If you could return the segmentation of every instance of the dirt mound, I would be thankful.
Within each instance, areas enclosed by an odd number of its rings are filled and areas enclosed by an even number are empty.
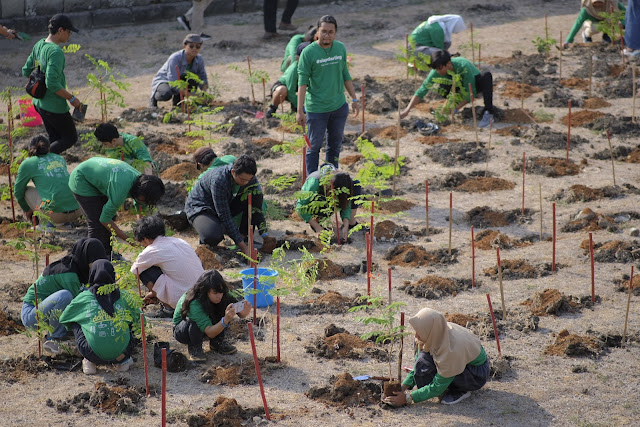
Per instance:
[[[10,220],[4,220],[0,225],[0,238],[5,239],[16,239],[24,236],[25,232],[17,227],[17,223],[15,226]],[[28,232],[26,233],[29,235],[32,233]]]
[[[275,145],[282,144],[280,143],[282,142],[272,138],[258,138],[252,140],[253,144],[260,147],[265,147],[269,148],[269,149]]]
[[[54,402],[50,399],[46,403],[50,406],[55,406],[58,412],[68,412],[72,407],[76,408],[75,412],[86,414],[90,413],[89,406],[111,415],[136,414],[139,412],[138,404],[143,400],[146,392],[143,386],[140,390],[129,387],[115,386],[111,387],[102,381],[95,384],[95,390],[91,393],[86,392],[80,393],[73,397],[62,401]]]
[[[447,174],[443,176],[438,176],[434,178],[430,184],[430,188],[433,190],[453,190],[462,185],[468,180],[480,177],[485,177],[485,172],[483,171],[472,171],[467,174],[461,172],[455,171]],[[490,171],[486,176],[491,176]],[[422,190],[422,183],[421,188]]]
[[[539,174],[548,177],[559,177],[573,175],[577,175],[581,169],[581,165],[575,164],[570,160],[567,164],[566,159],[550,157],[531,157],[526,160],[526,173]],[[522,159],[517,159],[512,162],[511,166],[513,170],[520,171],[522,170]]]
[[[605,108],[611,106],[611,103],[610,103],[605,100],[601,98],[587,98],[584,102],[584,108],[590,109],[594,109]]]
[[[585,127],[595,130],[604,131],[609,130],[611,135],[623,138],[635,137],[640,136],[640,127],[635,123],[633,123],[632,118],[628,116],[616,116],[609,114],[605,114],[605,115],[595,120],[590,124]],[[614,147],[614,152],[617,147]]]
[[[551,265],[549,262],[537,267],[532,265],[525,260],[521,259],[515,259],[513,260],[501,259],[502,276],[503,280],[532,279],[546,276],[551,274]],[[498,279],[498,267],[497,264],[489,268],[483,270],[484,274],[494,279]]]
[[[602,347],[595,338],[586,336],[581,336],[569,333],[565,328],[557,334],[556,337],[555,342],[547,347],[544,351],[544,355],[549,355],[575,357],[596,357],[602,348]]]
[[[563,232],[594,231],[604,229],[613,232],[617,231],[617,227],[613,218],[593,211],[589,208],[583,209],[566,224],[560,229]]]
[[[129,122],[161,122],[163,118],[164,114],[156,108],[146,108],[143,107],[139,108],[130,108],[126,109],[120,114],[120,118],[121,118]]]
[[[422,136],[417,138],[418,142],[423,144],[433,146],[431,145],[450,143],[459,142],[459,139],[454,139],[445,137],[443,136],[433,135],[431,136]]]
[[[640,259],[640,243],[636,240],[630,242],[626,241],[615,240],[602,243],[594,243],[594,261],[599,262],[605,262],[610,263],[614,262],[619,263],[632,263]],[[581,242],[580,248],[585,249],[585,254],[589,254],[589,239],[586,239]],[[640,282],[634,282],[634,286],[640,287]]]
[[[477,324],[480,320],[477,315],[468,315],[461,313],[445,313],[444,316],[448,322],[455,323],[463,327],[467,327],[471,325]]]
[[[593,154],[593,158],[599,160],[610,160],[612,153],[615,160],[626,161],[630,155],[634,152],[634,148],[621,145],[617,145],[610,151],[608,148],[604,150],[597,152]],[[640,153],[640,149],[637,149],[639,153]]]
[[[318,264],[318,273],[317,280],[329,280],[343,278],[347,276],[351,276],[358,273],[360,269],[360,265],[356,263],[357,264],[344,265],[340,265],[326,258],[324,258],[315,260]]]
[[[566,150],[567,133],[555,132],[549,126],[542,127],[538,126],[534,126],[527,134],[526,136],[531,144],[538,148],[545,150]],[[576,135],[571,135],[571,146],[576,146],[590,142],[586,139]]]
[[[561,88],[552,87],[544,93],[542,98],[543,106],[549,108],[567,108],[570,99],[573,107],[583,107],[582,98],[573,98],[568,92],[561,89]],[[588,108],[598,108],[596,107],[585,107]]]
[[[476,234],[474,238],[475,242],[475,248],[483,250],[494,250],[498,247],[503,250],[515,247],[523,247],[532,244],[529,241],[513,240],[506,235],[496,230],[492,230],[484,230]]]
[[[563,86],[563,87],[575,89],[579,89],[583,90],[588,89],[589,85],[589,80],[587,79],[575,78],[569,78],[567,79],[563,79],[558,82]]]
[[[390,220],[384,220],[374,225],[374,235],[377,239],[381,239],[382,241],[387,240],[393,239],[398,240],[402,240],[407,239],[411,237],[411,233],[407,226],[399,226],[394,222]]]
[[[369,356],[380,357],[385,357],[384,351],[376,348],[372,342],[363,340],[359,337],[347,332],[341,332],[330,336],[319,338],[310,344],[305,346],[307,352],[319,357],[330,359],[363,359]]]
[[[217,362],[216,366],[212,366],[201,375],[200,380],[202,382],[215,385],[225,385],[232,386],[257,384],[257,377],[253,360],[247,359],[235,363]],[[282,368],[281,364],[270,362],[270,358],[265,359],[259,358],[260,371],[263,376],[270,374],[273,370]]]
[[[199,245],[196,249],[196,253],[200,259],[205,269],[212,269],[222,270],[226,268],[238,268],[246,266],[245,259],[240,255],[236,253],[236,250],[231,250],[221,246],[217,246],[213,248],[207,245]]]
[[[225,269],[221,262],[217,259],[216,253],[212,251],[205,245],[199,245],[196,249],[196,253],[200,259],[205,270],[212,269],[220,270]]]
[[[495,211],[487,206],[483,206],[481,207],[475,207],[466,213],[466,218],[470,225],[476,228],[501,227],[509,225],[517,222],[521,223],[530,221],[531,213],[530,209],[525,209],[525,215],[523,215],[521,210],[517,209],[510,211]]]
[[[363,158],[362,154],[357,153],[359,154],[357,154],[342,156],[339,161],[340,163],[341,164],[349,166],[356,164],[359,161],[363,159]]]
[[[343,407],[357,407],[370,405],[378,403],[382,392],[381,387],[373,382],[367,381],[357,381],[348,373],[344,373],[337,376],[330,376],[331,385],[322,387],[311,387],[305,394],[308,398],[320,401],[326,404]]]
[[[605,116],[606,114],[598,111],[586,110],[582,110],[577,112],[572,112],[571,119],[571,126],[573,127],[584,126],[591,123],[600,118]],[[561,122],[565,125],[568,125],[568,114],[561,118]]]
[[[289,250],[294,251],[298,251],[299,249],[306,248],[310,252],[317,253],[322,250],[322,244],[318,238],[305,233],[294,233],[288,230],[287,229],[284,236],[277,239],[276,246],[277,247],[284,245],[288,242]]]
[[[630,280],[630,276],[625,274],[621,279],[615,279],[614,284],[616,285],[615,290],[619,292],[623,292],[628,293],[629,291]],[[640,274],[638,274],[633,276],[633,283],[632,294],[636,296],[640,296]]]
[[[441,164],[446,167],[451,167],[476,163],[485,162],[487,154],[486,150],[483,148],[478,148],[475,142],[469,142],[467,143],[445,144],[440,144],[436,145],[432,148],[425,149],[424,154],[429,156],[433,161]]]
[[[637,149],[628,155],[628,156],[626,160],[629,163],[640,163],[640,149]]]
[[[383,201],[379,203],[378,212],[387,214],[391,214],[408,210],[412,208],[416,205],[415,203],[407,200],[399,199],[395,199],[393,200]]]
[[[598,189],[591,188],[584,185],[573,185],[568,189],[560,189],[552,198],[552,200],[561,200],[568,203],[583,202],[587,202],[605,198],[614,198],[622,196],[622,190],[618,187],[609,186]]]
[[[221,395],[217,397],[214,407],[209,412],[188,416],[186,420],[189,427],[204,427],[213,426],[240,427],[252,422],[253,418],[257,416],[264,415],[264,408],[254,408],[250,409],[244,408],[237,403],[236,399],[230,398]],[[167,421],[169,424],[169,417]]]
[[[24,357],[21,356],[15,357],[0,361],[0,379],[8,383],[12,383],[25,380],[29,377],[35,377],[40,373],[50,369],[50,367],[44,359],[40,359],[36,354],[31,354]],[[34,340],[34,346],[37,341]]]
[[[440,249],[432,251],[426,251],[423,247],[410,244],[402,244],[391,249],[385,254],[384,259],[388,261],[390,265],[407,266],[415,267],[420,266],[443,265],[457,263],[457,249],[452,249],[451,255],[448,254],[448,249]]]
[[[470,279],[450,279],[433,275],[427,275],[414,283],[406,282],[398,288],[415,297],[420,297],[428,299],[439,299],[446,296],[456,296],[459,291],[470,289],[472,284]],[[479,286],[477,282],[475,286]]]
[[[558,316],[565,312],[572,313],[577,311],[582,307],[577,298],[570,296],[566,296],[555,289],[546,289],[542,292],[536,292],[532,297],[521,303],[521,305],[528,306],[535,315],[542,316],[553,315]]]
[[[314,299],[305,300],[301,306],[292,307],[297,310],[302,314],[342,314],[347,312],[352,307],[363,304],[359,296],[352,298],[346,297],[337,292],[329,291]]]
[[[520,99],[521,97],[527,98],[535,93],[541,92],[542,89],[528,84],[524,84],[508,80],[499,83],[496,88],[504,97]]]
[[[514,123],[523,124],[532,123],[536,123],[536,121],[533,114],[530,110],[517,108],[518,109],[510,109],[504,110],[504,115],[501,122],[508,123]]]
[[[488,177],[478,177],[474,178],[468,179],[454,189],[454,190],[465,192],[484,192],[506,190],[510,190],[515,187],[515,183],[504,179]]]
[[[6,336],[15,334],[19,333],[25,329],[24,327],[19,319],[14,318],[12,314],[0,309],[0,336]]]
[[[364,137],[369,140],[376,139],[385,139],[396,140],[398,133],[397,125],[391,125],[393,126],[380,127],[369,129],[365,131]],[[401,138],[407,135],[407,130],[401,127],[400,130],[400,136]]]
[[[183,181],[192,179],[196,178],[200,175],[201,171],[197,170],[195,164],[191,162],[182,162],[166,169],[160,176],[163,179],[175,181]]]

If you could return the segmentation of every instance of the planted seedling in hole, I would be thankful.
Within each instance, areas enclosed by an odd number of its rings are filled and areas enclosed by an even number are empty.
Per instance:
[[[396,60],[405,64],[408,70],[408,74],[415,76],[418,74],[418,71],[428,73],[430,70],[431,56],[415,51],[416,43],[412,40],[408,48],[399,48],[399,53],[395,55]]]
[[[236,65],[229,65],[229,68],[240,73],[245,76],[251,87],[252,100],[252,104],[255,105],[256,103],[253,84],[262,84],[262,81],[268,81],[270,80],[269,76],[267,72],[263,70],[251,70],[250,66],[250,62],[248,59],[248,69],[243,69]]]
[[[602,19],[597,23],[596,27],[598,32],[609,35],[613,43],[615,43],[620,40],[622,35],[620,27],[620,22],[625,23],[625,10],[620,10],[616,8],[616,9],[609,12],[600,12],[599,14]]]
[[[131,84],[124,81],[127,77],[109,66],[108,62],[100,59],[96,59],[86,53],[85,56],[95,67],[95,73],[91,73],[87,74],[87,81],[89,86],[93,89],[97,89],[101,99],[95,103],[100,107],[102,122],[108,121],[108,114],[114,104],[122,108],[126,107],[125,101],[122,92],[127,92]]]
[[[462,82],[462,74],[456,73],[453,71],[448,71],[449,78],[438,76],[434,77],[433,80],[434,86],[430,89],[435,91],[441,96],[445,98],[445,103],[438,108],[433,110],[436,120],[441,123],[446,122],[448,118],[460,103],[469,96],[468,90],[463,87]],[[455,88],[451,87],[455,84]]]

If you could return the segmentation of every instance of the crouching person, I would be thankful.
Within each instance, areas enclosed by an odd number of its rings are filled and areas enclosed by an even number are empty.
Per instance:
[[[479,390],[487,382],[490,372],[490,362],[479,339],[469,330],[459,325],[448,322],[442,314],[432,309],[423,308],[414,316],[408,319],[409,324],[414,328],[416,341],[419,351],[416,356],[414,369],[405,379],[402,384],[403,392],[396,392],[395,396],[388,397],[387,402],[397,406],[419,402],[442,395],[441,403],[450,405],[458,403],[471,395],[471,391]],[[414,387],[418,387],[416,391],[411,391]]]
[[[238,311],[234,308],[233,299],[229,294],[228,287],[220,273],[212,269],[204,272],[193,287],[181,297],[176,306],[173,319],[174,326],[173,335],[176,340],[188,346],[188,352],[192,360],[201,361],[205,359],[202,344],[205,336],[210,340],[210,350],[223,354],[234,354],[238,349],[225,340],[225,331],[236,314],[241,318],[245,318],[250,313],[251,305],[246,301],[242,301],[237,305],[242,305],[242,309]]]
[[[96,374],[96,365],[113,364],[117,372],[127,372],[133,363],[131,356],[134,350],[135,340],[132,331],[133,324],[140,324],[140,309],[133,305],[134,296],[126,291],[120,289],[115,284],[116,278],[113,266],[109,261],[101,259],[94,262],[90,270],[89,279],[90,288],[86,291],[79,294],[66,308],[60,318],[60,322],[73,331],[78,349],[84,358],[82,363],[83,371],[86,375]]]

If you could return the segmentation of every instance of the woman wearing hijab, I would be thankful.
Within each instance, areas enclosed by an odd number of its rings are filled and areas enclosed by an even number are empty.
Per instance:
[[[430,56],[437,50],[447,50],[451,47],[452,34],[460,32],[466,29],[463,19],[459,15],[451,14],[445,15],[434,15],[414,29],[409,38],[411,44],[415,44],[415,52]]]
[[[441,403],[450,405],[455,404],[470,396],[470,392],[480,389],[488,381],[490,369],[489,360],[478,338],[467,329],[454,323],[447,322],[442,314],[432,309],[424,308],[407,321],[414,328],[417,346],[420,351],[416,356],[415,368],[405,379],[402,384],[403,392],[396,392],[395,396],[387,397],[387,402],[397,406],[419,402],[442,395]],[[418,390],[412,391],[415,385]]]
[[[616,6],[620,10],[626,10],[625,6],[620,2],[616,2],[612,0],[581,0],[581,8],[572,28],[569,33],[563,46],[567,48],[569,44],[574,42],[574,39],[580,29],[583,29],[582,34],[582,40],[586,43],[591,43],[593,35],[598,33],[597,24],[605,18],[600,13],[611,13]],[[610,35],[604,33],[602,37],[603,42],[611,43]],[[624,24],[624,21],[620,24]]]
[[[60,322],[73,331],[79,352],[84,357],[82,365],[84,373],[88,375],[96,374],[96,365],[113,363],[118,372],[127,372],[133,363],[131,356],[134,349],[135,339],[131,330],[133,323],[139,325],[141,310],[132,304],[134,296],[126,291],[120,290],[115,283],[116,279],[113,265],[108,260],[98,260],[91,267],[89,278],[90,288],[76,297],[67,307],[60,318]]]
[[[80,292],[89,279],[89,272],[92,263],[100,259],[106,259],[106,253],[103,245],[99,240],[91,238],[84,238],[77,241],[73,246],[69,254],[47,266],[34,284],[30,286],[23,300],[23,305],[21,313],[21,318],[24,326],[28,328],[35,328],[37,323],[35,303],[35,294],[37,290],[40,315],[46,320],[53,331],[47,335],[43,348],[54,355],[60,351],[57,341],[66,336],[66,329],[59,321],[60,314]]]

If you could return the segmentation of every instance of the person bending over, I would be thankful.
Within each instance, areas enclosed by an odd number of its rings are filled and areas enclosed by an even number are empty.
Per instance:
[[[226,155],[218,157],[211,147],[205,146],[206,147],[201,147],[196,150],[193,155],[193,159],[196,165],[197,170],[202,171],[196,180],[197,183],[208,171],[217,168],[221,166],[230,165],[236,160],[236,157],[232,155]]]
[[[576,35],[582,28],[582,40],[586,43],[591,43],[593,35],[598,33],[597,24],[605,18],[600,13],[611,13],[615,7],[621,10],[625,10],[624,5],[620,2],[616,2],[612,0],[582,0],[580,11],[564,43],[564,47],[568,48],[569,44],[573,43]],[[606,43],[611,43],[611,38],[609,34],[603,33],[602,40]],[[624,26],[624,21],[620,23]]]
[[[446,97],[451,90],[451,74],[454,73],[461,76],[461,86],[456,86],[457,93],[459,94],[462,86],[465,90],[465,95],[460,103],[455,106],[454,112],[456,112],[464,106],[470,101],[469,90],[469,84],[471,84],[474,99],[480,91],[483,96],[484,106],[482,118],[478,124],[479,127],[488,127],[494,118],[493,115],[494,110],[493,103],[493,85],[492,74],[488,71],[480,72],[470,61],[465,58],[459,57],[452,58],[448,52],[444,51],[437,51],[432,54],[432,61],[430,65],[432,69],[423,83],[411,99],[407,107],[401,112],[400,117],[402,118],[406,117],[412,108],[416,105],[420,103],[435,83],[434,79],[438,78],[445,79],[446,83],[440,83],[440,94]]]
[[[209,339],[210,350],[223,354],[232,354],[237,351],[236,347],[225,340],[225,331],[236,314],[241,318],[245,318],[250,313],[251,307],[250,303],[245,300],[241,301],[242,309],[238,311],[234,308],[234,300],[230,297],[227,284],[217,270],[207,270],[200,277],[194,286],[180,298],[176,306],[173,319],[173,335],[176,340],[188,346],[188,353],[193,360],[204,360],[202,345],[205,336]]]
[[[303,34],[296,34],[292,36],[285,48],[284,58],[283,59],[280,70],[284,73],[294,60],[296,53],[297,48],[301,43],[306,42],[312,42],[314,41],[317,29],[312,25],[307,32]]]
[[[145,174],[152,175],[154,170],[154,163],[147,147],[141,138],[127,133],[120,134],[115,126],[110,123],[103,123],[98,125],[94,133],[96,138],[106,148],[105,153],[107,157],[122,160],[133,166],[141,172]],[[142,164],[138,165],[134,165],[135,161]]]
[[[415,51],[424,55],[430,56],[437,50],[449,50],[452,39],[452,34],[460,32],[466,29],[463,19],[458,15],[448,14],[446,15],[433,15],[414,29],[409,38],[410,43],[415,44]]]
[[[402,383],[403,392],[396,392],[394,396],[386,398],[387,403],[397,406],[420,402],[442,395],[441,403],[450,405],[458,403],[471,395],[471,391],[478,390],[486,384],[490,374],[490,362],[480,341],[469,329],[447,321],[441,313],[428,308],[423,308],[414,316],[408,319],[409,324],[414,328],[417,347],[419,351],[416,355],[414,368]]]
[[[133,229],[135,240],[145,248],[139,255],[131,267],[131,272],[139,275],[141,282],[147,287],[148,291],[144,298],[145,302],[149,303],[157,299],[161,304],[161,309],[156,312],[147,312],[146,317],[173,317],[173,312],[179,298],[193,286],[204,271],[201,261],[191,246],[183,240],[175,237],[167,237],[165,225],[163,219],[155,215],[141,218],[136,223]]]
[[[303,49],[309,46],[310,42],[302,42],[297,48],[294,60],[281,77],[274,84],[271,89],[272,104],[266,114],[267,118],[271,118],[276,111],[278,107],[285,99],[289,101],[293,112],[297,111],[298,70],[298,60]]]

